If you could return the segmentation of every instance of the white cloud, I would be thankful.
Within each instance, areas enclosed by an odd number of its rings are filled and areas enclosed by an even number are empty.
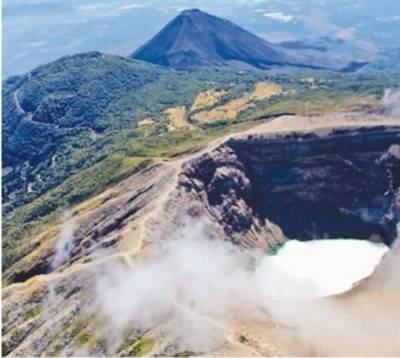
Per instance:
[[[19,52],[14,55],[14,59],[20,59],[27,56],[28,54],[29,56],[29,52],[23,51],[21,52]]]
[[[146,3],[128,3],[125,1],[118,0],[118,1],[101,2],[97,2],[86,4],[73,5],[72,8],[75,10],[76,14],[67,21],[70,23],[84,23],[104,18],[115,17],[119,16],[125,11],[133,10],[143,8],[149,5]]]
[[[396,117],[400,116],[400,87],[397,89],[385,89],[383,98],[382,99],[385,111],[390,116]]]
[[[269,2],[269,0],[238,0],[237,3],[243,5],[247,5],[251,6],[255,5],[264,4]]]
[[[293,20],[293,16],[291,15],[287,15],[281,12],[271,12],[267,13],[264,13],[263,16],[269,18],[276,20],[285,22],[289,22]]]
[[[174,9],[178,12],[180,12],[190,9],[190,7],[186,6],[179,6]]]
[[[299,40],[299,37],[292,33],[279,31],[275,31],[277,32],[270,32],[262,36],[268,41],[274,43],[278,43],[286,41],[295,41]]]
[[[389,22],[400,21],[400,16],[398,15],[394,16],[384,17],[377,17],[376,20],[382,22]]]
[[[254,4],[258,4],[267,3],[270,1],[268,0],[252,0],[251,2]]]
[[[320,35],[326,35],[331,36],[333,35],[347,43],[351,43],[363,52],[364,60],[369,59],[375,56],[377,52],[376,46],[372,43],[361,39],[357,36],[355,27],[347,27],[349,28],[342,27],[336,24],[330,20],[328,15],[326,12],[319,10],[313,10],[311,13],[305,16],[301,17],[301,19],[306,26],[316,32]]]
[[[109,8],[109,5],[102,3],[92,3],[94,4],[89,4],[79,5],[77,8],[77,10],[82,11],[89,11],[87,12],[95,11],[107,8]]]
[[[126,4],[128,5],[123,5],[116,8],[117,11],[124,11],[136,9],[145,7],[148,5],[146,4]]]
[[[27,47],[34,48],[39,48],[44,46],[48,44],[47,43],[46,41],[34,41],[29,43],[28,42]]]

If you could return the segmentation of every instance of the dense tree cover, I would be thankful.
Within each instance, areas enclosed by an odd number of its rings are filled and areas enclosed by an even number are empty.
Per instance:
[[[66,149],[79,149],[94,142],[93,137],[108,128],[105,124],[99,124],[99,120],[112,102],[130,91],[134,91],[159,78],[163,71],[157,67],[149,68],[144,64],[98,53],[91,53],[62,58],[48,65],[42,66],[23,76],[9,79],[3,85],[3,167],[9,167],[4,183],[4,202],[13,201],[13,196],[22,196],[29,182],[33,182],[41,175],[41,180],[36,180],[38,188],[32,187],[32,193],[41,192],[40,187],[54,184],[43,177],[62,176],[62,167],[57,169],[57,173],[47,173],[53,155],[61,158]],[[79,154],[76,161],[80,161]]]

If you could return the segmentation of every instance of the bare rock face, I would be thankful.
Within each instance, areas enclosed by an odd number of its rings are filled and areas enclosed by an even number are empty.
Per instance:
[[[222,224],[226,235],[236,238],[248,238],[251,233],[265,227],[266,222],[276,223],[288,238],[309,239],[344,237],[377,240],[390,245],[396,235],[396,223],[399,219],[399,205],[400,157],[399,153],[400,133],[397,127],[374,127],[368,128],[335,130],[330,133],[290,134],[255,136],[230,140],[222,146],[186,164],[180,178],[180,185],[204,204],[209,215]]]
[[[218,222],[222,228],[223,236],[244,247],[266,249],[284,241],[282,232],[279,227],[262,218],[256,216],[252,205],[253,199],[251,182],[245,171],[245,167],[233,149],[225,144],[212,152],[195,159],[185,164],[179,179],[179,186],[184,189],[185,195],[189,195],[193,201],[199,201],[207,214],[211,217],[211,221]]]

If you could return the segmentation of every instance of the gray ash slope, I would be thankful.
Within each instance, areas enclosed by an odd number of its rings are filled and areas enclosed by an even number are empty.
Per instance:
[[[365,64],[355,60],[353,56],[334,57],[336,61],[332,61],[332,54],[324,51],[297,48],[296,51],[290,50],[285,46],[270,43],[231,22],[196,9],[184,11],[176,17],[149,41],[133,53],[129,57],[173,68],[182,69],[200,66],[223,66],[240,63],[263,69],[267,69],[273,66],[287,66],[346,71],[354,70]]]

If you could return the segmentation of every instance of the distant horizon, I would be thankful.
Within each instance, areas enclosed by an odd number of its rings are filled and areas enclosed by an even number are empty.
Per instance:
[[[359,1],[352,2],[342,1],[340,6],[320,0],[303,3],[294,1],[262,0],[211,1],[153,0],[144,2],[124,0],[101,1],[77,0],[72,1],[58,0],[3,0],[3,79],[25,73],[37,67],[67,55],[95,51],[125,56],[131,53],[150,39],[166,24],[183,10],[198,9],[229,20],[267,40],[274,42],[300,39],[306,37],[317,37],[329,34],[341,36],[346,40],[352,41],[356,40],[375,48],[379,43],[380,48],[400,47],[400,41],[395,38],[396,28],[400,29],[400,17],[393,16],[396,12],[400,13],[400,4],[395,1]],[[371,21],[375,24],[372,32]]]

